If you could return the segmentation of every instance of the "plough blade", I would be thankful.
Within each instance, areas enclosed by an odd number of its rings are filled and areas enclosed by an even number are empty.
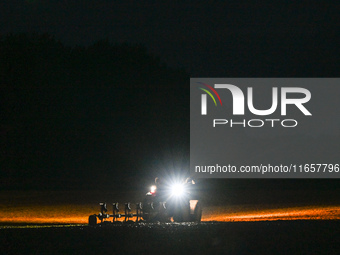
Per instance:
[[[112,222],[117,222],[118,219],[123,218],[124,218],[123,222],[139,222],[142,221],[143,213],[143,206],[141,202],[137,203],[136,202],[136,206],[135,213],[133,213],[131,207],[131,202],[125,203],[124,209],[124,213],[122,214],[120,213],[119,204],[118,202],[112,204],[113,207],[112,214],[108,214],[107,211],[107,204],[104,202],[99,204],[100,206],[100,213],[97,215],[91,215],[89,218],[89,224],[92,225],[96,225],[97,221],[96,218],[98,218],[102,224],[106,219],[113,217]],[[136,217],[135,221],[131,219],[135,217]]]

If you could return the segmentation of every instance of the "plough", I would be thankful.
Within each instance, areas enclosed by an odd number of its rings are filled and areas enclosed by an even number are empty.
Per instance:
[[[136,204],[136,213],[133,213],[131,207],[131,202],[125,203],[124,211],[124,215],[120,213],[119,204],[118,202],[112,204],[113,206],[112,214],[108,214],[107,205],[105,202],[99,204],[100,206],[100,212],[98,215],[94,214],[89,216],[89,225],[96,225],[97,223],[97,217],[100,221],[100,223],[103,223],[105,219],[107,219],[112,218],[112,222],[116,222],[118,220],[116,219],[124,218],[123,222],[132,222],[132,218],[136,217],[136,218],[135,222],[139,222],[142,221],[143,213],[143,209],[142,204],[141,202],[137,203]]]
[[[97,224],[97,220],[98,218],[101,224],[105,223],[126,222],[155,222],[153,221],[170,222],[172,220],[176,222],[201,222],[202,210],[201,203],[197,197],[197,193],[192,187],[193,181],[188,182],[188,178],[185,182],[172,184],[164,187],[156,182],[158,186],[154,185],[151,188],[150,192],[147,193],[143,202],[136,203],[135,213],[132,212],[131,203],[125,203],[124,214],[120,213],[119,205],[117,202],[112,204],[113,207],[112,214],[108,213],[107,206],[105,202],[100,203],[100,213],[91,215],[89,217],[89,225],[93,226]],[[123,217],[124,221],[117,221]],[[131,220],[136,217],[135,221]],[[112,217],[112,221],[108,220]]]

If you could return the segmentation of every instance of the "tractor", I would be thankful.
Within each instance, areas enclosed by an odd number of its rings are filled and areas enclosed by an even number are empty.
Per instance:
[[[136,204],[136,209],[134,214],[132,211],[130,203],[125,203],[124,213],[120,213],[119,204],[114,202],[112,205],[113,207],[112,214],[107,213],[107,203],[100,203],[101,212],[98,215],[94,214],[89,216],[89,225],[93,226],[97,224],[97,219],[99,219],[101,224],[118,222],[118,218],[124,218],[123,222],[200,222],[202,215],[202,207],[194,180],[188,178],[184,181],[179,182],[171,181],[164,181],[156,177],[155,183],[146,194],[143,201]],[[111,217],[113,221],[108,221]],[[136,217],[135,221],[131,219]]]

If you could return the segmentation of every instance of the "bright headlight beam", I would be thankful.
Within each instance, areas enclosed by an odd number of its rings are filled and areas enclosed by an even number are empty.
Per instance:
[[[174,196],[179,196],[183,195],[184,191],[185,191],[184,186],[183,184],[174,184],[171,188],[171,194]]]
[[[152,187],[151,185],[150,191],[152,194],[156,192],[157,187],[154,185]]]

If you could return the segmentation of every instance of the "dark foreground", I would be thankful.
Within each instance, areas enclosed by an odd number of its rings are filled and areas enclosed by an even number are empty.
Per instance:
[[[267,222],[204,223],[198,224],[159,224],[155,223],[123,224],[107,226],[99,226],[94,228],[86,226],[77,226],[30,228],[0,228],[0,240],[1,254],[137,254],[339,254],[340,250],[339,238],[340,234],[340,221],[273,221]]]

